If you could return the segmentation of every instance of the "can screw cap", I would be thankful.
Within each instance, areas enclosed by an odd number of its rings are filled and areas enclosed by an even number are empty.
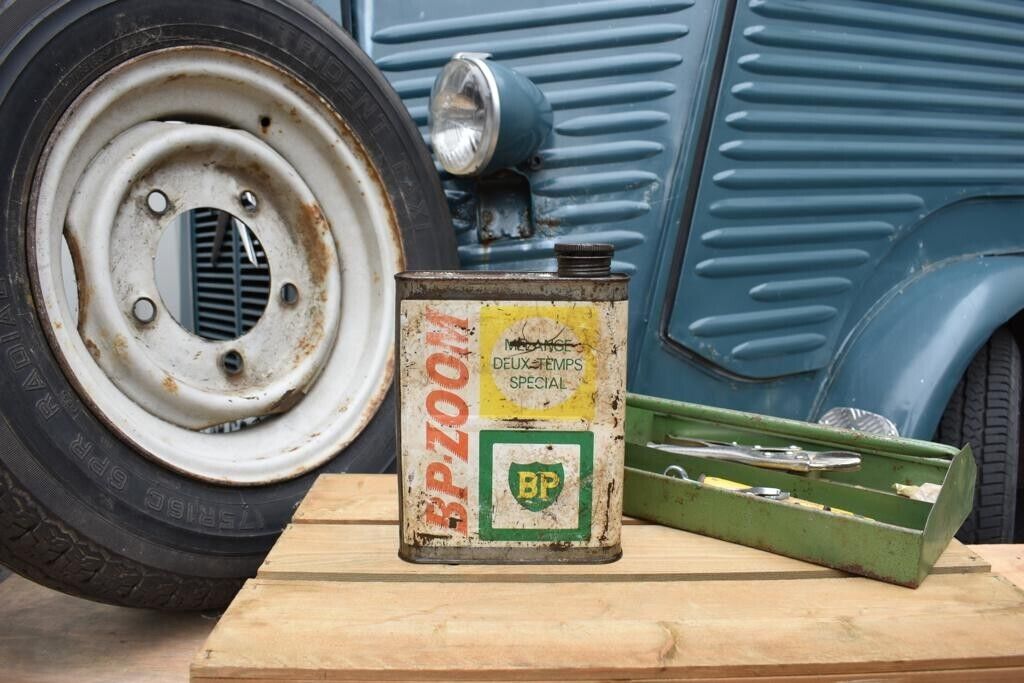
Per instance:
[[[598,278],[611,276],[611,263],[614,252],[614,245],[601,243],[559,243],[553,248],[557,259],[557,276],[564,277]]]

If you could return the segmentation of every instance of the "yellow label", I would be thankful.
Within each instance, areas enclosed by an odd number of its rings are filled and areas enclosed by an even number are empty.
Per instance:
[[[488,418],[577,419],[593,420],[596,390],[595,350],[598,346],[600,336],[595,308],[592,304],[570,303],[538,303],[525,305],[485,304],[480,308],[481,380],[480,385],[481,415]]]

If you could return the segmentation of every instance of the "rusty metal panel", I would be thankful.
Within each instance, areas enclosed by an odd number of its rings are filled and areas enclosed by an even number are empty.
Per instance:
[[[598,562],[618,558],[623,480],[627,303],[627,277],[566,278],[551,274],[507,273],[431,273],[398,274],[397,355],[399,360],[401,540],[401,557],[415,561],[458,562]]]

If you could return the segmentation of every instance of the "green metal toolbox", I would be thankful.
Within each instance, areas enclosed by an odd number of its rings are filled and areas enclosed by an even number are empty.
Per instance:
[[[969,445],[960,449],[916,440],[886,437],[794,421],[643,396],[633,394],[627,398],[624,514],[913,588],[922,582],[971,510],[977,469]],[[648,444],[663,443],[672,436],[769,447],[796,445],[812,450],[848,450],[862,455],[861,469],[851,472],[794,473],[666,452]],[[801,499],[848,511],[849,515],[803,507],[697,483],[701,475],[724,478],[753,486],[778,487]],[[940,484],[942,488],[934,504],[899,496],[892,490],[895,483],[910,485]],[[685,468],[687,480],[663,474],[672,464]]]

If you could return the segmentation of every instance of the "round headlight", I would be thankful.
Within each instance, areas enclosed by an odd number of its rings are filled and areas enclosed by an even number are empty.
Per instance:
[[[471,175],[481,172],[494,156],[500,125],[500,107],[497,88],[492,74],[484,59],[486,55],[457,54],[444,68],[434,83],[430,103],[430,134],[435,156],[446,171],[458,175]]]

